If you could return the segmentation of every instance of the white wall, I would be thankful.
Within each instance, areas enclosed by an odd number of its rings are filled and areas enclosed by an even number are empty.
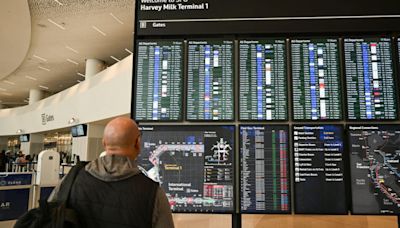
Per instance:
[[[0,136],[15,135],[18,129],[22,129],[24,134],[53,130],[71,126],[67,123],[72,117],[77,118],[80,123],[88,123],[130,113],[131,101],[132,75],[132,54],[125,59],[94,76],[66,90],[31,105],[10,109],[4,109],[0,110]],[[42,114],[49,116],[53,116],[54,120],[50,117],[48,121],[42,123]]]

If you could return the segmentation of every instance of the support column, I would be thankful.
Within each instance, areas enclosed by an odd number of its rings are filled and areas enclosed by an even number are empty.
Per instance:
[[[3,105],[4,104],[0,103],[0,109],[3,109]]]
[[[21,149],[25,155],[31,155],[31,157],[35,157],[34,156],[39,154],[44,148],[44,144],[43,139],[44,141],[44,136],[41,134],[30,134],[30,137],[29,142],[21,142]]]
[[[44,96],[44,92],[38,89],[30,89],[29,94],[29,105],[30,105],[36,102],[42,100]]]
[[[3,150],[7,150],[8,146],[8,138],[6,137],[0,137],[0,151]]]
[[[95,59],[87,59],[86,62],[85,77],[88,78],[89,78],[95,75],[105,69],[105,62],[101,60]]]
[[[83,137],[73,137],[72,150],[73,157],[75,155],[79,156],[80,160],[83,161],[90,161],[94,160],[99,157],[100,153],[104,151],[104,149],[102,143],[102,139],[105,126],[106,125],[103,125],[87,124],[87,135]]]

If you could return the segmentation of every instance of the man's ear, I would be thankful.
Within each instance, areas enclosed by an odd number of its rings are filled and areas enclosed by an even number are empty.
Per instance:
[[[104,138],[102,140],[102,144],[104,148],[104,150],[106,146]]]
[[[139,151],[140,151],[140,145],[141,147],[140,142],[140,137],[141,136],[137,137],[135,144],[135,148]]]

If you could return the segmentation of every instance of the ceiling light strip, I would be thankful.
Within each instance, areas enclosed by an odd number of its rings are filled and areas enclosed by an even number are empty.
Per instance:
[[[56,2],[61,6],[63,6],[63,3],[62,3],[57,0],[53,0]]]
[[[113,56],[110,56],[111,58],[118,62],[121,61],[119,59]]]
[[[41,57],[36,55],[33,55],[33,57],[43,61],[46,62],[47,62],[47,59]]]
[[[77,75],[84,77],[85,77],[85,75],[79,72],[77,72]]]
[[[37,81],[37,79],[33,77],[26,75],[25,77],[28,79],[35,81]]]
[[[50,19],[48,19],[48,21],[58,27],[63,30],[66,30],[66,28],[57,23]]]
[[[12,85],[17,85],[15,83],[7,80],[4,80],[4,84],[5,83]]]
[[[93,29],[97,31],[104,36],[106,36],[106,33],[105,33],[95,26],[92,26]]]
[[[68,58],[67,61],[76,65],[79,65],[79,63]]]
[[[47,86],[39,85],[39,87],[47,90],[49,89]]]
[[[46,71],[50,71],[50,69],[40,66],[38,66],[38,68]]]
[[[110,16],[114,18],[115,20],[121,24],[125,24],[123,22],[112,13],[110,13]]]
[[[78,54],[79,52],[71,47],[69,46],[65,46],[65,48],[69,50]]]
[[[125,47],[125,51],[129,53],[129,54],[133,54],[133,52],[126,48]]]
[[[7,89],[1,88],[0,87],[0,91],[7,91]]]
[[[4,92],[1,94],[8,96],[12,96],[12,93]]]

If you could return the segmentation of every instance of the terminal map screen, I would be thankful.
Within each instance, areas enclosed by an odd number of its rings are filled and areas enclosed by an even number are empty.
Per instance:
[[[183,41],[139,41],[137,46],[136,84],[134,97],[135,101],[135,119],[139,121],[167,121],[182,120],[182,114],[183,68]]]
[[[290,202],[290,174],[288,136],[288,125],[242,125],[240,128],[240,134],[239,138],[240,146],[240,164],[241,171],[240,175],[241,201],[241,212],[258,213],[291,213]]]
[[[140,126],[142,134],[141,143],[141,152],[138,158],[138,163],[147,174],[151,178],[159,183],[166,193],[172,210],[175,212],[232,212],[234,208],[234,144],[235,126],[197,126],[190,125],[186,126]]]
[[[390,38],[360,38],[356,39],[348,38],[344,40],[345,63],[345,67],[347,94],[347,109],[348,119],[353,120],[392,120],[397,118],[396,91],[394,76],[391,42]]]
[[[286,60],[286,46],[284,38],[276,40],[240,40],[239,52],[240,52],[239,60],[240,64],[240,88],[239,92],[240,110],[239,114],[241,120],[287,120],[287,89]]]
[[[293,148],[295,188],[294,198],[295,202],[295,213],[304,214],[348,214],[344,175],[344,162],[343,127],[339,125],[295,125],[293,128]]]
[[[206,40],[201,41],[188,41],[188,62],[187,109],[187,120],[234,120],[234,83],[235,79],[234,74],[234,42],[230,40]]]
[[[366,125],[364,126],[349,126],[349,131],[348,135],[350,154],[352,197],[352,212],[356,214],[400,214],[400,129],[400,125]]]
[[[293,39],[291,43],[292,74],[293,114],[294,120],[337,120],[342,118],[341,103],[340,69],[339,52],[339,48],[338,39]]]

